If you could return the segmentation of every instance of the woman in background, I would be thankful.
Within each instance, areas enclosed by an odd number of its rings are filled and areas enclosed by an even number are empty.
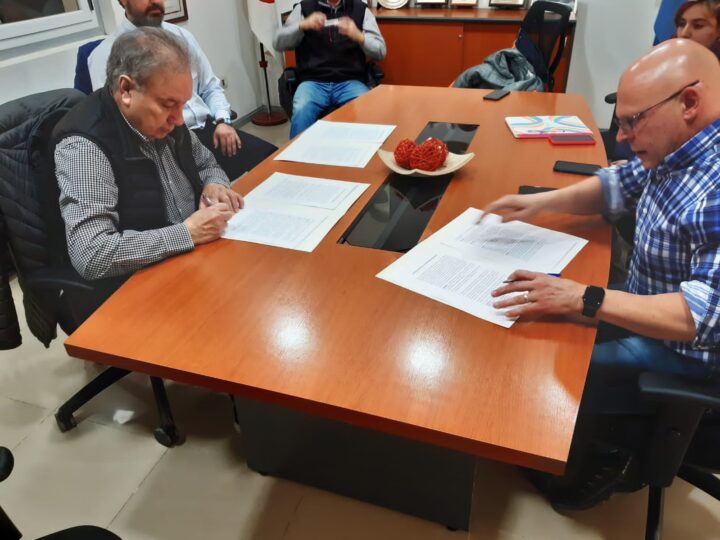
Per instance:
[[[676,37],[689,39],[697,42],[711,49],[720,59],[720,0],[688,0],[681,5],[675,15]]]

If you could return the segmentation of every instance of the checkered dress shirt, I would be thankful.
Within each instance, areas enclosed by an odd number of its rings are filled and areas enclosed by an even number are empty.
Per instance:
[[[599,172],[606,204],[610,215],[618,215],[635,209],[637,220],[634,249],[632,255],[626,289],[631,293],[645,295],[681,292],[692,314],[697,332],[693,342],[664,341],[666,345],[680,354],[706,362],[715,370],[720,370],[720,233],[720,120],[716,120],[651,170],[644,169],[637,158],[622,167],[605,169]]]
[[[60,209],[65,222],[69,256],[75,269],[86,279],[96,279],[129,274],[143,267],[176,254],[192,250],[194,246],[188,229],[183,221],[196,210],[193,188],[174,157],[171,139],[152,140],[143,136],[128,123],[139,140],[142,153],[156,164],[161,182],[165,211],[171,225],[158,229],[143,231],[126,230],[119,231],[119,217],[117,212],[118,188],[109,160],[98,146],[83,136],[68,136],[56,146],[55,154],[56,174],[60,190]],[[192,154],[203,184],[216,183],[229,187],[229,181],[212,154],[190,130]]]

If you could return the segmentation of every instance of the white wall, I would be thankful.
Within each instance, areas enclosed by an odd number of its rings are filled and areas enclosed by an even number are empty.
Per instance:
[[[255,49],[257,45],[249,29],[247,18],[245,0],[187,0],[189,19],[183,26],[193,33],[208,57],[217,75],[224,77],[227,82],[227,96],[234,110],[241,116],[248,114],[260,106],[262,99]],[[59,88],[72,87],[73,81],[77,48],[82,41],[0,62],[0,103],[37,92]],[[115,0],[100,0],[101,13],[106,27],[110,33],[123,15],[122,10]]]
[[[578,0],[578,19],[567,87],[567,92],[583,95],[589,104],[597,122],[600,127],[608,127],[612,113],[613,107],[604,103],[604,96],[616,90],[618,78],[628,65],[651,48],[654,37],[653,26],[659,8],[659,0]]]

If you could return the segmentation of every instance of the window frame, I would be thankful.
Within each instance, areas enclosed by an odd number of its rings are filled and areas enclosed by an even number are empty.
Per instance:
[[[75,11],[40,17],[23,21],[0,24],[0,52],[8,52],[14,49],[20,48],[55,40],[76,34],[85,34],[90,31],[95,31],[99,33],[104,33],[101,20],[91,0],[77,0],[79,9]]]

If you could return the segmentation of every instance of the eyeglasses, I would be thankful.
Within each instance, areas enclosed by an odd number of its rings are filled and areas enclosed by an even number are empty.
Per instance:
[[[616,116],[612,119],[617,127],[625,133],[629,133],[635,128],[639,121],[643,119],[647,114],[647,113],[665,103],[677,98],[683,91],[700,83],[700,79],[686,85],[676,92],[666,98],[642,111],[631,116],[621,118]]]

